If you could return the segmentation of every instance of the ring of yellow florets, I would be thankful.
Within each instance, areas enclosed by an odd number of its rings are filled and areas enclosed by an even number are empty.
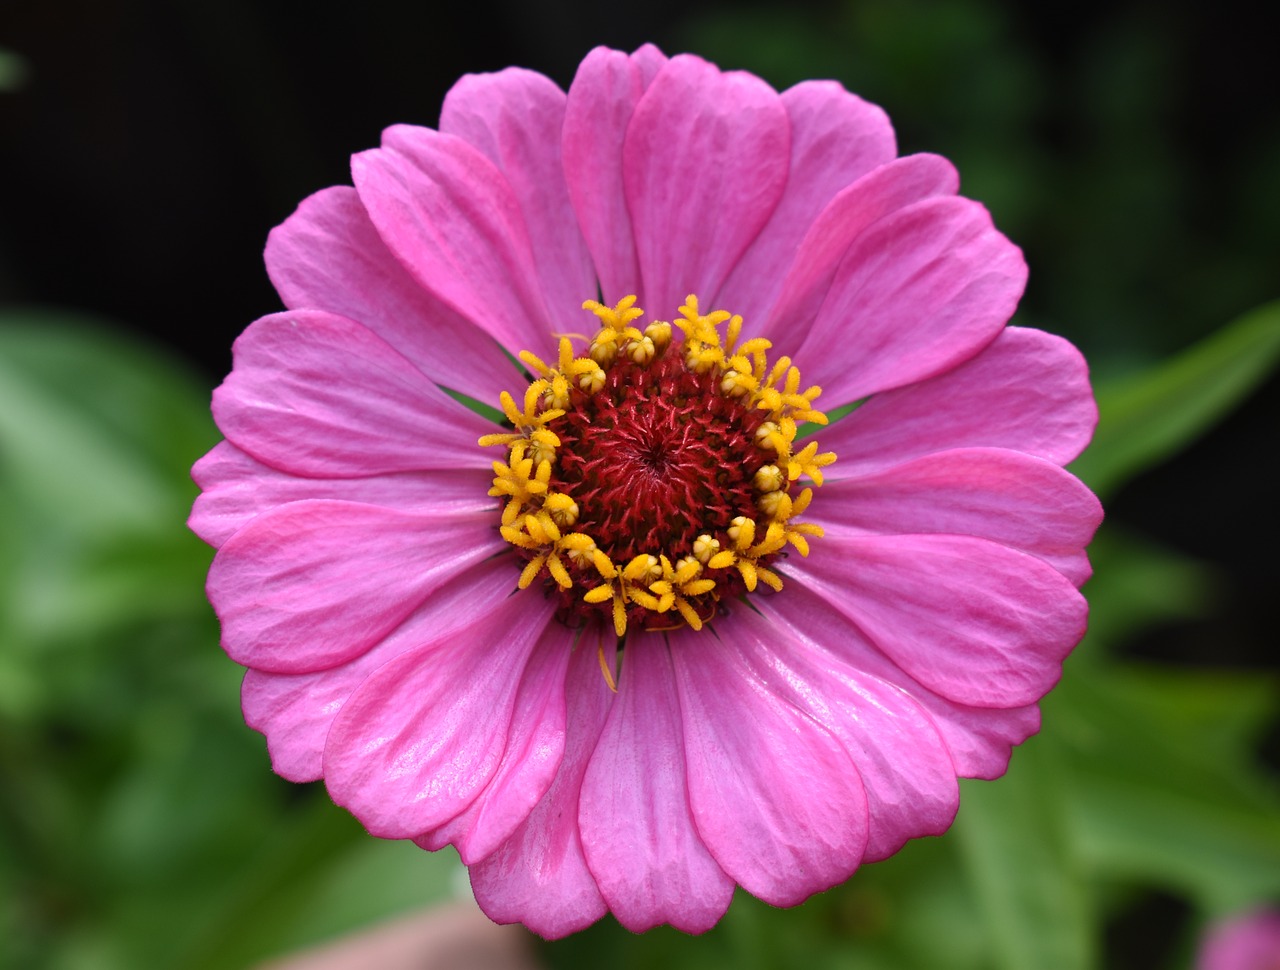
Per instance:
[[[720,601],[764,585],[780,591],[783,579],[768,566],[790,545],[807,557],[809,537],[823,535],[819,525],[799,521],[834,454],[819,453],[816,441],[796,449],[797,423],[827,424],[826,416],[812,406],[821,388],[800,389],[800,373],[787,356],[768,364],[769,341],[757,338],[738,343],[743,320],[722,310],[700,315],[696,296],[690,295],[674,323],[684,334],[674,354],[672,323],[652,322],[642,331],[635,324],[643,315],[631,295],[611,308],[590,300],[583,304],[601,323],[585,355],[575,356],[569,337],[561,337],[556,367],[525,351],[518,355],[534,376],[519,407],[510,393],[501,393],[501,407],[513,430],[481,437],[479,444],[507,447],[507,461],[495,461],[491,495],[505,499],[499,531],[526,561],[518,583],[524,589],[542,576],[561,601],[562,619],[583,622],[598,614],[611,620],[619,638],[637,621],[647,629],[700,628],[716,614]]]

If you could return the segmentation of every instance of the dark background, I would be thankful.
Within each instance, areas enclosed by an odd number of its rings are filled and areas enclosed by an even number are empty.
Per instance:
[[[728,67],[750,68],[781,88],[805,76],[833,76],[890,111],[904,151],[937,151],[958,162],[966,193],[986,201],[1003,229],[1026,249],[1033,277],[1018,320],[1065,334],[1080,345],[1102,379],[1173,353],[1276,294],[1280,249],[1280,128],[1270,34],[1235,0],[1194,11],[1157,3],[858,2],[791,5],[651,2],[633,7],[562,3],[374,4],[81,0],[8,3],[0,9],[0,45],[21,56],[24,79],[0,99],[0,303],[56,305],[86,311],[166,345],[191,360],[212,388],[228,368],[230,343],[249,321],[278,307],[259,258],[266,233],[312,191],[348,180],[347,157],[378,142],[380,129],[398,121],[434,125],[444,93],[460,74],[518,64],[542,71],[566,87],[581,56],[597,42],[627,48],[652,40],[671,53],[693,49]],[[1280,390],[1274,379],[1214,434],[1172,462],[1130,483],[1109,505],[1109,518],[1217,566],[1222,594],[1210,615],[1158,630],[1131,647],[1136,653],[1184,662],[1273,664],[1272,608],[1280,583],[1274,556],[1280,476],[1274,456]]]

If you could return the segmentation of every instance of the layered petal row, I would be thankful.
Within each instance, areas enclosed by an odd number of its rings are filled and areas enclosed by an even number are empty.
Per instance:
[[[352,162],[352,185],[319,190],[268,237],[266,267],[286,309],[255,321],[235,343],[233,371],[213,396],[213,414],[225,439],[197,464],[192,529],[217,550],[207,582],[227,655],[247,668],[241,695],[247,724],[264,734],[274,770],[291,781],[319,781],[376,836],[457,849],[485,912],[555,938],[611,914],[635,932],[663,923],[701,933],[724,915],[737,885],[773,905],[792,906],[919,837],[944,833],[957,813],[960,777],[995,779],[1041,722],[1038,705],[1086,628],[1087,546],[1103,515],[1097,500],[1065,467],[1086,446],[1098,417],[1083,359],[1065,339],[1008,324],[1027,281],[1026,262],[980,204],[959,195],[956,170],[938,155],[899,156],[886,113],[829,81],[807,81],[779,94],[757,77],[647,46],[633,53],[592,50],[567,91],[521,68],[462,78],[446,98],[438,130],[398,124]],[[593,361],[625,350],[638,363],[664,350],[618,324],[612,349],[561,350],[577,338],[584,301],[601,300],[600,320],[635,304],[668,321],[693,293],[702,301],[685,323],[716,308],[740,314],[782,369],[728,374],[731,349],[700,364],[726,371],[722,391],[774,409],[774,434],[751,418],[752,447],[784,452],[747,506],[775,488],[776,529],[681,564],[612,564],[574,524],[581,509],[548,499],[555,416],[575,394],[592,394]],[[620,627],[566,611],[561,591],[569,569],[591,569],[592,596],[622,612],[647,595],[672,622]],[[857,406],[820,433],[821,462],[782,426],[817,393],[785,382],[791,363],[823,394],[814,407]],[[708,596],[696,578],[718,570],[736,577],[705,617],[676,598]],[[496,461],[479,440],[503,442],[508,461]],[[472,402],[505,408],[499,428]]]

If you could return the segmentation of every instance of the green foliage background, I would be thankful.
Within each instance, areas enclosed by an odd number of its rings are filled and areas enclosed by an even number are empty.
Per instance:
[[[457,895],[461,872],[454,856],[371,839],[316,786],[293,787],[271,775],[262,739],[241,724],[237,668],[223,656],[201,585],[211,554],[182,526],[194,494],[188,467],[219,438],[208,416],[209,377],[167,353],[84,313],[10,305],[0,316],[0,965],[43,970],[235,968]],[[790,912],[741,896],[718,928],[696,940],[663,929],[635,938],[610,921],[540,951],[550,966],[784,966],[1009,970],[1188,965],[1204,922],[1280,898],[1280,787],[1258,752],[1263,732],[1275,730],[1278,678],[1270,672],[1137,661],[1127,647],[1149,630],[1216,610],[1226,594],[1222,573],[1121,522],[1106,522],[1093,548],[1092,628],[1044,706],[1044,731],[1017,751],[1005,779],[964,784],[958,823]],[[784,14],[772,6],[697,9],[675,20],[664,45],[758,72],[780,88],[807,76],[834,76],[891,112],[906,150],[938,150],[958,163],[969,195],[986,200],[1000,226],[1030,252],[1034,282],[1017,322],[1068,334],[1088,351],[1103,415],[1093,448],[1073,467],[1106,501],[1207,435],[1269,377],[1280,354],[1280,302],[1247,307],[1273,296],[1280,138],[1272,131],[1219,182],[1212,233],[1201,232],[1197,168],[1180,149],[1170,96],[1169,25],[1135,15],[1100,24],[1091,46],[1065,68],[1027,55],[1009,6],[969,0],[901,4],[875,0]],[[1074,96],[1082,104],[1070,130],[1044,138],[1048,108]],[[0,56],[0,85],[22,88],[21,58]],[[534,64],[567,83],[564,64]]]

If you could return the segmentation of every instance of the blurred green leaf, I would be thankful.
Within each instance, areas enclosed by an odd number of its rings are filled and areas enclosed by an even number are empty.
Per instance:
[[[211,422],[207,386],[178,360],[95,318],[41,309],[11,310],[0,313],[0,366],[4,367],[7,401],[15,410],[8,414],[4,430],[46,466],[74,472],[67,480],[49,482],[57,491],[47,499],[52,502],[70,492],[78,496],[102,493],[96,508],[68,510],[75,514],[106,518],[125,502],[139,498],[101,489],[96,480],[97,461],[106,459],[108,473],[147,478],[150,490],[171,491],[179,481],[181,493],[195,495],[187,473],[191,462],[219,438]],[[39,434],[48,427],[72,436],[70,442]],[[85,441],[91,449],[86,455],[68,454],[69,446]],[[131,473],[120,470],[125,463],[136,466]]]
[[[201,588],[210,553],[183,525],[195,492],[189,465],[217,439],[208,411],[207,386],[176,361],[93,318],[44,310],[10,310],[0,314],[0,784],[0,856],[7,860],[18,929],[0,944],[0,965],[10,956],[24,966],[104,967],[146,965],[119,956],[129,951],[129,935],[112,918],[134,890],[160,887],[166,895],[197,871],[212,880],[262,817],[265,775],[252,765],[261,745],[240,725],[234,688],[240,674],[216,648],[216,633]]]
[[[1161,365],[1122,380],[1105,383],[1096,388],[1101,420],[1091,446],[1071,468],[1098,493],[1103,496],[1130,478],[1186,446],[1259,385],[1280,358],[1280,301],[1260,306]]]
[[[27,60],[14,51],[0,47],[0,93],[5,92],[17,91],[23,87],[29,74]]]
[[[27,716],[51,703],[70,668],[54,660],[71,653],[95,654],[108,630],[148,617],[208,615],[201,590],[210,552],[183,526],[195,493],[188,468],[217,438],[208,410],[207,390],[177,362],[92,319],[42,310],[10,310],[0,315],[0,509],[0,633],[7,645],[0,709]]]
[[[1084,970],[1095,965],[1097,935],[1088,887],[1072,848],[1064,814],[1061,772],[1050,739],[1041,737],[1016,752],[1007,774],[996,782],[966,781],[962,784],[961,805],[954,831],[987,933],[995,951],[994,965],[1005,970],[1045,967],[1057,970]]]
[[[1181,797],[1156,787],[1113,778],[1091,779],[1080,788],[1074,801],[1081,833],[1080,851],[1089,864],[1112,880],[1132,880],[1141,884],[1166,886],[1195,900],[1209,914],[1222,917],[1280,894],[1280,841],[1273,815],[1268,818],[1233,805],[1202,798]]]
[[[1126,669],[1099,664],[1079,671],[1046,704],[1046,717],[1055,724],[1072,780],[1068,800],[1079,853],[1092,870],[1112,880],[1131,880],[1178,888],[1211,912],[1224,913],[1280,891],[1280,791],[1251,756],[1254,741],[1275,710],[1280,688],[1273,677],[1218,671],[1180,671],[1149,667]]]
[[[1088,635],[1075,654],[1094,653],[1101,647],[1116,647],[1139,631],[1160,623],[1198,618],[1207,614],[1219,604],[1224,590],[1224,582],[1212,566],[1125,530],[1113,521],[1106,521],[1089,547],[1089,557],[1100,580],[1090,582],[1086,589],[1090,606]]]
[[[411,843],[372,839],[348,814],[335,807],[318,787],[299,809],[278,817],[272,830],[256,843],[253,852],[240,856],[238,872],[221,886],[206,888],[195,906],[189,900],[183,910],[185,919],[171,965],[177,970],[236,970],[273,956],[314,945],[395,916],[452,898],[464,880],[462,867],[452,850],[429,854]],[[138,910],[137,919],[147,919],[145,909]],[[203,914],[193,925],[190,913]]]

